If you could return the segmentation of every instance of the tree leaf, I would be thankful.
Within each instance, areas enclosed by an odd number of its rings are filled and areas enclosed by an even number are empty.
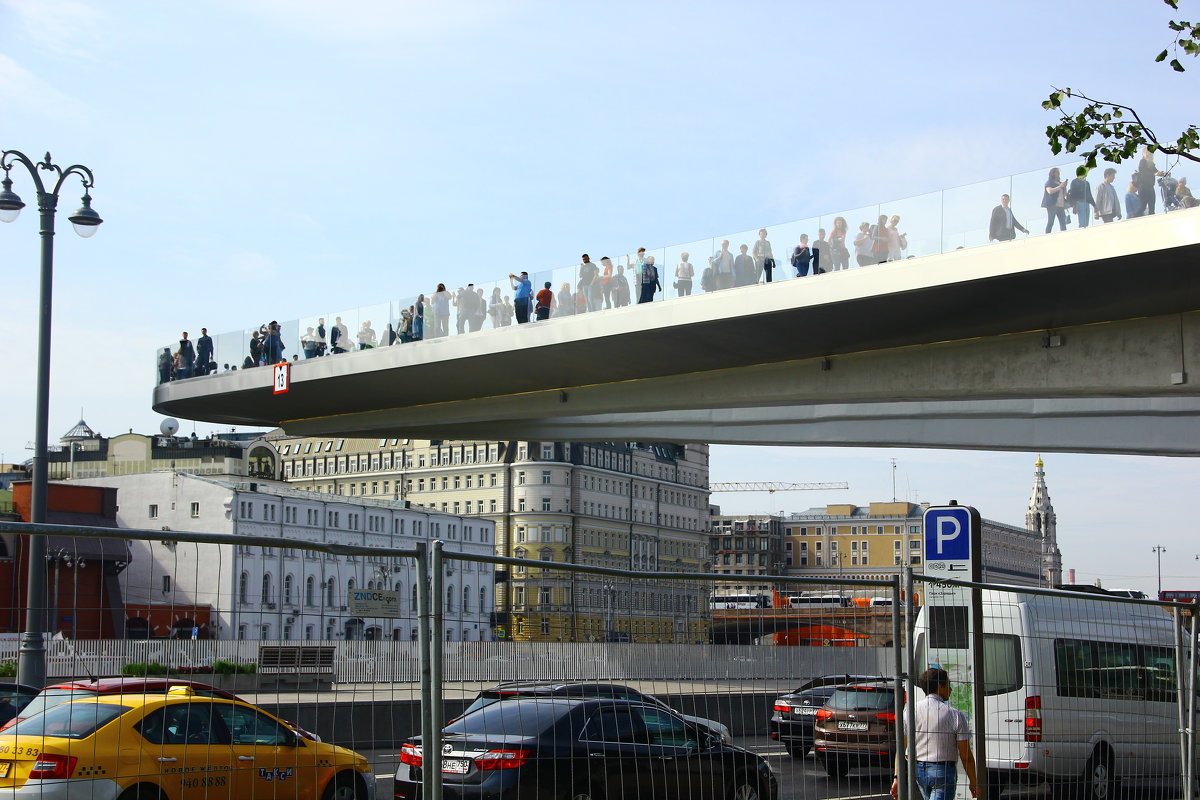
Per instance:
[[[1168,50],[1164,49],[1155,59],[1156,63],[1164,61],[1168,55]]]

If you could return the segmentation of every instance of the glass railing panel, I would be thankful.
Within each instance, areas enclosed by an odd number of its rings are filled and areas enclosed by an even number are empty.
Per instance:
[[[1031,235],[1041,235],[1046,232],[1047,214],[1041,204],[1050,169],[1043,169],[1015,174],[1011,178],[1011,189],[1012,203],[1022,217]],[[1073,178],[1076,164],[1072,163],[1058,167],[1061,179],[1069,181]],[[1057,219],[1053,230],[1058,231]]]
[[[247,343],[239,332],[227,332],[219,334],[212,335],[214,346],[214,358],[220,372],[240,368],[247,353]]]
[[[664,284],[668,289],[668,297],[680,297],[703,293],[701,282],[704,270],[708,265],[708,258],[712,253],[713,242],[710,238],[684,244],[664,248]]]
[[[358,308],[359,326],[351,330],[353,349],[358,350],[370,349],[387,344],[386,333],[390,318],[389,303],[378,303]]]
[[[586,304],[587,300],[583,292],[576,292],[576,281],[577,267],[560,267],[552,271],[550,279],[552,296],[550,311],[550,319],[569,317],[576,315],[579,311],[580,302]],[[597,265],[594,291],[598,301],[599,295],[599,274]]]
[[[943,190],[941,248],[943,252],[969,247],[974,247],[988,242],[989,222],[993,209],[1000,204],[1002,194],[1011,194],[1011,182],[1009,178],[999,178]],[[1014,219],[1020,221],[1018,208],[1013,204]]]
[[[877,205],[869,205],[821,217],[820,222],[830,221],[827,230],[834,230],[839,218],[845,220],[846,230],[844,238],[845,253],[836,269],[854,268],[872,263],[869,236],[866,240],[865,251],[857,243],[862,232],[861,228],[865,224],[869,235],[869,227],[876,222],[881,208]]]
[[[792,260],[800,265],[805,276],[812,276],[812,244],[821,225],[818,216],[767,227],[768,234],[766,238],[774,255],[775,266],[772,272],[772,282],[791,280],[797,278],[797,269]],[[759,241],[758,228],[738,235],[740,239],[736,244],[736,249],[740,251],[741,245],[748,245],[748,252],[753,252],[754,243]],[[797,250],[803,245],[806,249],[797,254]],[[765,264],[763,281],[766,281]],[[759,246],[761,251],[766,246]]]
[[[887,260],[892,261],[940,253],[942,242],[942,200],[940,191],[883,204],[880,212],[888,215],[889,252]]]

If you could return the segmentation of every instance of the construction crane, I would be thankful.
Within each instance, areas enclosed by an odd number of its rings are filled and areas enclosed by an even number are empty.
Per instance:
[[[711,482],[709,488],[710,493],[723,492],[763,492],[774,493],[780,491],[826,490],[849,489],[848,482],[811,482],[803,483],[781,482]]]

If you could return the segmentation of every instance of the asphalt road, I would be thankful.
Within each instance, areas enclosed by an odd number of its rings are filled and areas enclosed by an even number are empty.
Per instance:
[[[780,800],[889,800],[891,770],[886,768],[855,770],[841,780],[830,779],[811,755],[802,759],[790,757],[780,744],[764,737],[735,737],[735,743],[766,757],[775,773],[780,787]],[[1126,781],[1121,784],[1115,800],[1176,800],[1184,795],[1176,781]],[[365,750],[361,753],[367,757],[376,773],[378,800],[392,800],[393,776],[398,764],[398,752],[391,750]],[[1035,798],[1057,800],[1072,796],[1066,787],[1052,791],[1041,787],[1027,791],[1006,790],[1002,800],[1031,800]]]

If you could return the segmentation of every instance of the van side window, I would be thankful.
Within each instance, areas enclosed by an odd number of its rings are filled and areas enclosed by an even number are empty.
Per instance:
[[[1176,702],[1176,677],[1174,652],[1168,647],[1141,646],[1130,643],[1098,642],[1060,639],[1055,641],[1055,663],[1057,692],[1060,696],[1112,700]]]
[[[984,660],[985,694],[992,695],[1007,693],[1021,688],[1023,684],[1022,662],[1018,637],[1014,635],[992,634],[984,634]]]

